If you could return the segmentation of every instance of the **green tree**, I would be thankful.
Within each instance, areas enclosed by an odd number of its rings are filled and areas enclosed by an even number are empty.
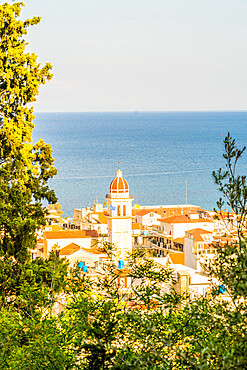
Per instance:
[[[5,4],[0,6],[0,109],[2,116],[0,127],[0,250],[1,255],[12,256],[18,261],[23,262],[29,258],[28,250],[34,246],[35,240],[35,230],[45,223],[42,199],[53,203],[57,200],[54,193],[47,185],[48,180],[56,174],[56,169],[54,168],[51,147],[41,140],[34,145],[32,141],[33,121],[33,109],[29,104],[35,101],[38,93],[39,86],[52,77],[50,64],[41,67],[35,54],[26,52],[25,49],[27,44],[24,38],[27,32],[28,26],[39,24],[40,18],[36,17],[23,21],[19,19],[22,3],[15,3],[11,5]]]
[[[47,210],[50,211],[55,211],[58,215],[62,216],[63,212],[61,209],[61,207],[60,203],[56,203],[54,204],[50,204],[47,206]]]
[[[208,275],[218,280],[218,284],[213,289],[211,295],[188,303],[183,309],[179,324],[171,323],[171,329],[178,334],[181,343],[176,350],[176,368],[191,369],[236,369],[240,370],[247,369],[247,279],[247,265],[246,210],[247,195],[246,176],[238,174],[237,165],[245,149],[238,148],[234,139],[228,134],[224,141],[224,149],[223,157],[226,162],[226,168],[213,172],[213,177],[222,195],[221,199],[217,202],[218,208],[218,217],[228,225],[234,224],[237,232],[233,233],[226,244],[215,243],[214,247],[216,251],[215,259],[204,266]],[[231,212],[227,214],[221,210],[226,202]],[[222,296],[219,286],[225,290],[227,297]]]

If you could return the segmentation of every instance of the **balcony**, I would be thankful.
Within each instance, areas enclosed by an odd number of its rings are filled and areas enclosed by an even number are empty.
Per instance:
[[[168,236],[172,237],[171,236],[167,231],[163,231],[158,227],[154,227],[150,230],[150,234],[156,235],[159,236],[163,236],[170,237]]]
[[[151,239],[150,242],[150,246],[154,247],[154,248],[156,247],[164,249],[170,249],[170,245],[162,242],[160,242],[154,239]]]

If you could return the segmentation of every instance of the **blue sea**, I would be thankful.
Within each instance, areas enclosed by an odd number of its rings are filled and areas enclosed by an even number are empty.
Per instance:
[[[57,176],[50,181],[50,187],[54,189],[65,215],[73,216],[73,209],[92,205],[94,201],[104,202],[111,181],[115,176],[118,166],[117,162],[121,161],[121,168],[123,175],[129,183],[130,191],[134,198],[134,203],[142,205],[152,205],[185,204],[186,200],[186,181],[187,183],[187,202],[208,209],[213,209],[220,195],[212,177],[212,171],[225,166],[222,156],[224,147],[223,140],[229,131],[236,140],[237,145],[241,147],[247,144],[247,112],[135,112],[125,113],[37,113],[33,138],[35,142],[41,138],[52,145],[55,165],[58,170]],[[239,164],[239,172],[246,175],[247,151]]]

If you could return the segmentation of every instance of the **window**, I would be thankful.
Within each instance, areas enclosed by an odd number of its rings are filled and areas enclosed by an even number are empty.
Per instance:
[[[118,204],[117,211],[117,216],[121,216],[120,204],[119,206]]]
[[[126,216],[126,205],[123,205],[123,216]]]
[[[201,243],[197,243],[198,250],[199,248],[200,250],[203,249],[203,244]]]

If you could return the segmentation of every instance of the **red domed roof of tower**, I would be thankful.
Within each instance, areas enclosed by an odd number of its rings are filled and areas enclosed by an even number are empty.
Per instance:
[[[127,181],[122,177],[122,173],[120,169],[117,172],[117,176],[113,180],[110,185],[110,193],[121,194],[128,193],[129,191],[129,187]]]

